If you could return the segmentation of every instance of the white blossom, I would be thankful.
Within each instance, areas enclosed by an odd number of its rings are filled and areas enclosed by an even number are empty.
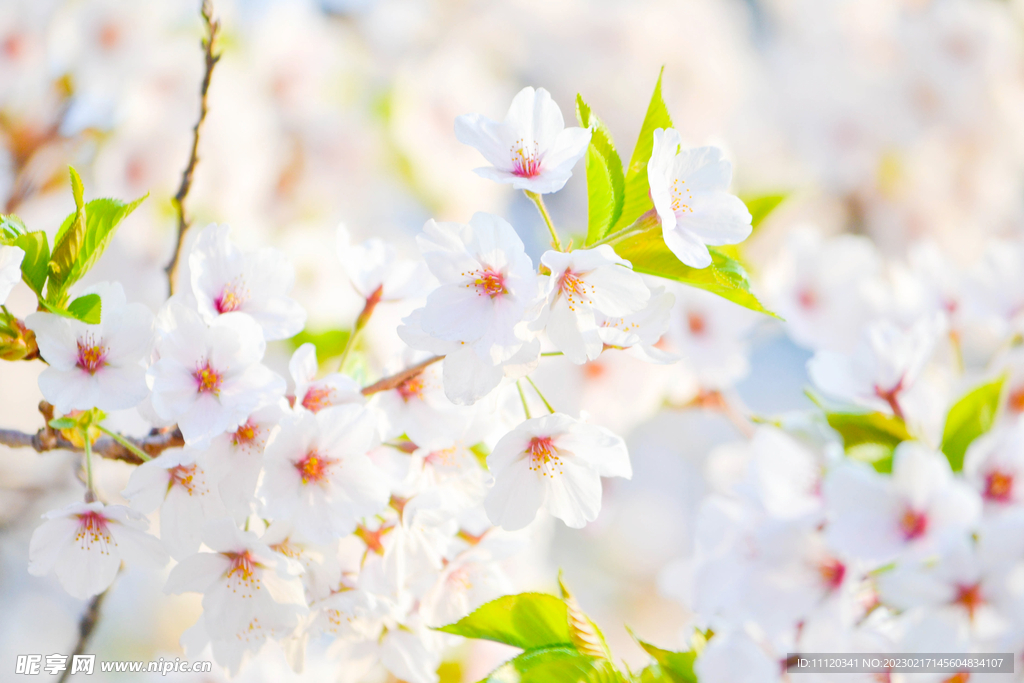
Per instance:
[[[487,458],[488,466],[496,481],[483,503],[489,517],[493,523],[507,530],[521,529],[533,521],[541,507],[573,528],[580,528],[597,518],[602,498],[601,476],[631,478],[632,471],[625,445],[621,438],[601,428],[583,423],[563,414],[555,414],[528,420],[501,438]]]
[[[541,258],[541,262],[550,269],[551,273],[547,280],[545,314],[543,318],[547,335],[555,345],[571,361],[578,364],[597,358],[604,346],[597,320],[598,313],[610,317],[628,316],[643,309],[650,299],[650,291],[640,276],[632,271],[629,262],[618,257],[610,246],[602,245],[594,249],[577,250],[567,253],[548,250]]]
[[[275,249],[266,248],[247,253],[242,252],[229,239],[230,226],[210,224],[200,233],[189,255],[192,292],[196,299],[199,312],[208,323],[212,323],[218,316],[239,311],[250,315],[261,327],[266,341],[292,337],[303,328],[307,315],[300,305],[288,296],[294,281],[294,269],[282,253]]]
[[[26,319],[26,325],[35,332],[40,352],[49,365],[39,376],[39,385],[45,398],[64,414],[74,409],[87,410],[94,407],[107,411],[126,409],[138,405],[148,394],[144,362],[148,359],[153,342],[153,315],[142,303],[127,304],[122,286],[117,282],[97,284],[82,293],[100,295],[102,308],[101,323],[93,325],[55,314],[43,312],[31,314]]]
[[[142,514],[123,506],[94,503],[73,503],[45,514],[44,521],[33,533],[29,549],[29,572],[40,577],[54,572],[64,589],[74,597],[85,599],[100,593],[112,584],[123,560],[130,563],[139,562],[161,566],[167,562],[167,555],[156,538],[147,533],[148,524]]]
[[[684,264],[696,268],[704,268],[712,264],[712,259],[707,247],[740,243],[751,234],[751,215],[742,201],[727,191],[732,177],[732,166],[716,147],[707,147],[678,151],[682,142],[676,129],[658,129],[654,131],[653,149],[647,169],[651,197],[660,220],[665,243]]]
[[[172,300],[162,314],[164,331],[157,345],[159,357],[149,368],[147,378],[152,394],[153,408],[162,419],[176,420],[187,443],[205,445],[214,437],[240,426],[254,409],[284,393],[284,380],[260,363],[266,347],[259,325],[245,313],[227,313],[216,317],[208,327],[196,313]]]
[[[275,519],[290,520],[300,532],[312,540],[327,541],[353,532],[359,518],[379,512],[387,503],[389,496],[383,473],[377,470],[365,454],[375,445],[376,427],[372,414],[360,406],[345,405],[325,409],[315,414],[301,413],[285,421],[267,450],[265,457],[266,474],[261,489],[268,513]]]
[[[0,305],[4,304],[17,283],[22,280],[21,266],[25,253],[21,248],[10,245],[0,245]]]
[[[562,188],[571,175],[572,168],[586,152],[591,136],[590,130],[579,128],[565,128],[562,112],[546,90],[526,87],[515,96],[505,120],[499,123],[478,114],[463,115],[456,119],[455,132],[459,141],[477,149],[492,166],[475,169],[476,173],[483,177],[500,182],[511,183],[513,187],[541,194],[555,192]]]

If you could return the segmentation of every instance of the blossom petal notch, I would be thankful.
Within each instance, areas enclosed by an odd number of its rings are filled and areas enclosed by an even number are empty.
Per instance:
[[[561,110],[544,88],[525,87],[515,97],[503,122],[497,122],[478,114],[463,115],[456,119],[455,132],[458,140],[477,149],[491,165],[474,170],[479,176],[499,182],[510,183],[515,188],[538,194],[554,193],[561,189],[571,176],[573,167],[585,154],[591,138],[590,130],[577,127],[566,128]]]

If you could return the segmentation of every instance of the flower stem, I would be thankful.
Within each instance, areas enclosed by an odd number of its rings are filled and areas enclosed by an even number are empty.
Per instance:
[[[532,387],[544,404],[549,411],[549,413],[553,414],[556,412],[548,401],[531,378],[528,375],[526,378]]]
[[[516,385],[522,404],[526,418],[527,419],[531,419],[532,417],[523,391],[519,380],[517,380]]]
[[[524,190],[526,196],[534,202],[538,209],[551,235],[553,248],[557,251],[563,251],[555,227],[541,195],[537,193],[526,190]]]
[[[655,209],[651,209],[639,217],[630,225],[618,231],[605,236],[605,237],[589,245],[589,248],[611,243],[619,240],[626,236],[636,232],[652,229],[660,224]]]
[[[88,432],[88,428],[79,430],[84,446],[87,482],[86,480],[87,489],[85,497],[87,503],[95,502],[96,498],[94,486],[92,463],[92,450],[90,438]]]
[[[540,354],[543,357],[553,357],[565,355],[560,351],[555,351],[553,352],[544,352]]]
[[[347,340],[341,356],[338,368],[338,372],[343,372],[349,355],[355,344],[355,341],[360,332],[364,329],[372,315],[378,303],[381,301],[383,284],[381,285],[366,299],[364,307],[357,318],[355,325]]]
[[[131,442],[123,436],[101,425],[96,425],[99,430],[112,438],[117,442],[144,461],[148,461],[153,460],[151,456]]]

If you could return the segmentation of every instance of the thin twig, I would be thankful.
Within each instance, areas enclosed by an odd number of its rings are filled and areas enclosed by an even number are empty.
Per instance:
[[[53,419],[53,406],[43,400],[38,407],[44,418],[44,427],[34,434],[26,433],[16,430],[0,429],[0,445],[14,448],[25,447],[32,448],[37,452],[44,452],[54,450],[66,450],[83,452],[82,448],[71,442],[49,426],[49,422]],[[155,430],[143,439],[120,437],[151,457],[155,457],[168,448],[184,446],[183,436],[177,427]],[[131,450],[111,437],[102,437],[92,444],[92,453],[107,459],[117,460],[136,465],[142,464],[143,460]]]
[[[442,360],[444,356],[433,356],[413,366],[388,377],[383,378],[377,382],[362,389],[362,395],[371,395],[376,393],[393,389],[405,382],[419,375],[424,369],[437,362]]]
[[[220,21],[213,18],[213,9],[210,0],[203,0],[201,11],[206,33],[201,43],[205,54],[205,70],[200,92],[200,110],[198,119],[193,129],[193,141],[189,161],[182,175],[181,183],[173,200],[178,216],[178,226],[176,242],[172,257],[165,270],[168,279],[169,291],[173,295],[178,262],[186,233],[191,224],[191,218],[186,215],[184,203],[190,191],[194,171],[198,161],[198,150],[201,127],[208,112],[208,102],[207,97],[213,70],[222,55],[215,52],[215,43],[220,30]]]
[[[92,598],[79,624],[79,638],[72,654],[66,661],[66,667],[56,683],[64,683],[71,674],[74,657],[83,654],[99,621],[101,607],[110,587]]]

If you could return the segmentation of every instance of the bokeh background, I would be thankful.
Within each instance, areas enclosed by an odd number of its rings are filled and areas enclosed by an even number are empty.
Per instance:
[[[229,223],[238,244],[279,247],[297,267],[296,297],[309,312],[309,338],[329,357],[333,331],[349,327],[361,304],[335,258],[334,229],[343,222],[355,238],[385,237],[414,257],[414,235],[428,218],[465,221],[477,210],[508,217],[535,258],[545,246],[544,227],[529,200],[472,172],[482,159],[454,139],[454,117],[475,111],[500,120],[514,94],[525,85],[547,88],[571,122],[578,91],[606,123],[627,159],[662,65],[664,98],[686,143],[720,145],[734,164],[734,191],[748,195],[782,192],[788,197],[752,237],[744,252],[760,294],[785,314],[771,279],[794,236],[852,233],[871,240],[872,257],[900,262],[922,239],[937,245],[955,267],[971,268],[994,237],[1019,237],[1024,229],[1024,1],[1007,0],[215,0],[223,57],[214,74],[189,209],[198,224]],[[171,253],[176,220],[171,202],[189,153],[203,67],[198,3],[191,0],[4,0],[0,5],[0,208],[51,234],[73,207],[66,166],[80,170],[88,197],[149,198],[124,224],[89,280],[121,279],[130,299],[158,308],[167,295],[163,267]],[[669,370],[610,353],[580,369],[554,358],[535,375],[550,399],[566,412],[584,411],[627,436],[636,476],[609,487],[600,519],[581,532],[552,526],[511,569],[516,588],[552,589],[558,568],[625,659],[641,659],[622,625],[664,646],[683,645],[692,620],[684,604],[666,597],[663,568],[691,552],[694,513],[717,477],[708,455],[740,434],[719,411],[688,407],[701,388],[721,388],[755,414],[774,415],[807,406],[804,365],[812,345],[777,322],[736,310],[716,314],[731,345],[692,353]],[[65,595],[53,578],[30,577],[26,571],[28,539],[41,513],[80,497],[71,453],[0,449],[0,673],[7,681],[17,654],[69,653],[84,604]],[[163,596],[161,575],[134,568],[116,583],[91,648],[102,660],[181,656],[176,639],[198,616],[198,596]],[[0,425],[34,431],[39,425],[38,363],[0,363]],[[585,180],[581,166],[562,192],[548,199],[556,223],[569,233],[586,230]],[[400,349],[394,327],[412,305],[381,306],[362,347],[369,364]],[[498,646],[474,645],[453,653],[446,680],[476,680],[507,653]],[[238,680],[281,681],[296,677],[270,647]],[[337,662],[313,647],[305,678],[330,681],[339,675]],[[104,491],[118,492],[130,472],[119,463],[102,462],[98,476]],[[839,336],[857,328],[855,307],[842,305],[824,326]],[[19,285],[8,304],[19,315],[34,306],[29,290]],[[283,372],[294,342],[270,349],[271,365]],[[125,432],[144,428],[136,414],[113,416]]]

